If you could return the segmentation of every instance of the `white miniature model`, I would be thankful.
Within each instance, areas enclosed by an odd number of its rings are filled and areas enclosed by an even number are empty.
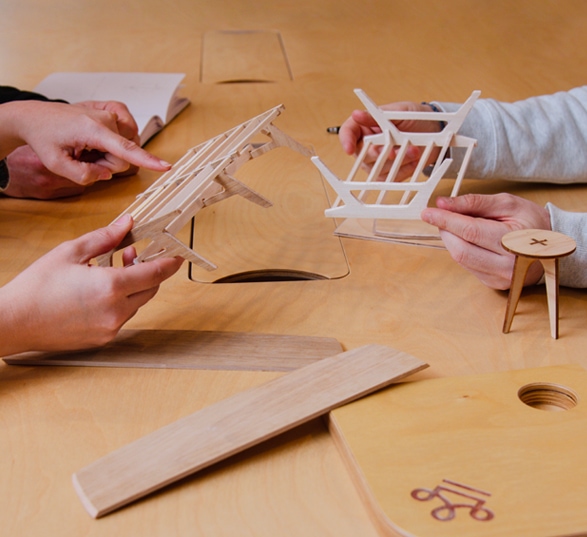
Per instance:
[[[457,195],[476,140],[456,133],[481,92],[475,90],[464,104],[455,113],[429,112],[388,111],[379,107],[359,88],[354,91],[381,129],[381,133],[365,136],[363,146],[345,181],[341,180],[316,156],[311,159],[338,195],[331,208],[325,211],[326,216],[339,218],[420,220],[420,213],[426,207],[433,192],[453,161],[448,156],[449,148],[465,148],[465,154],[451,194]],[[439,132],[405,132],[398,129],[393,122],[406,120],[430,120],[442,122],[444,128]],[[410,178],[401,182],[396,179],[407,149],[411,146],[422,147],[420,159]],[[381,146],[380,154],[364,180],[358,175],[372,146]],[[397,154],[388,173],[382,178],[382,171],[392,150],[397,150]],[[428,173],[424,172],[434,148],[440,148],[438,157]]]

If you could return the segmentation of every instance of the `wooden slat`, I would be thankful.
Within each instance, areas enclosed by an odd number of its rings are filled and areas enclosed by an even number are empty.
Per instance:
[[[334,338],[271,334],[180,330],[122,330],[111,343],[103,347],[83,351],[52,353],[31,352],[4,358],[5,362],[12,365],[43,366],[78,366],[183,369],[290,371],[324,358],[332,356],[343,351],[340,343]]]
[[[370,345],[328,358],[221,401],[179,420],[129,444],[83,468],[73,476],[74,486],[84,506],[93,517],[100,517],[148,494],[210,465],[319,416],[343,404],[367,394],[426,367],[425,363],[409,355],[384,346]]]

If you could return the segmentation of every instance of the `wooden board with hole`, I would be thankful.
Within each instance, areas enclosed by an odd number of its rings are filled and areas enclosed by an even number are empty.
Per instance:
[[[77,366],[176,369],[274,371],[290,371],[341,352],[342,348],[337,339],[324,337],[232,332],[177,330],[134,330],[126,329],[121,331],[113,341],[103,347],[79,351],[46,353],[40,352],[30,352],[3,358],[8,365],[43,366]]]
[[[569,365],[479,375],[408,382],[333,411],[329,418],[329,425],[362,497],[384,535],[428,537],[554,537],[587,534],[587,450],[587,373],[582,367]]]

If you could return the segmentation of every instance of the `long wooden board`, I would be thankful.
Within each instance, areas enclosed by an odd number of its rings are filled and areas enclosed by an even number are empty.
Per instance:
[[[80,470],[73,477],[74,486],[84,506],[94,518],[102,516],[199,470],[321,415],[341,405],[387,385],[394,381],[427,367],[425,363],[405,353],[380,345],[369,345],[325,359],[223,400],[162,428],[111,453]]]
[[[183,369],[236,370],[290,371],[341,352],[343,348],[336,339],[323,337],[231,332],[179,330],[127,330],[121,331],[111,343],[103,347],[81,351],[53,353],[34,352],[5,357],[4,361],[10,365],[43,366],[76,366]]]

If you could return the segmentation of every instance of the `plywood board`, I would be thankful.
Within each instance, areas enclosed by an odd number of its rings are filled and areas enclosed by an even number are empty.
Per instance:
[[[380,345],[369,345],[325,359],[223,400],[175,422],[129,444],[92,463],[74,474],[73,479],[75,488],[83,504],[92,516],[99,517],[212,464],[317,417],[340,405],[372,392],[425,367],[425,363],[405,353]]]
[[[32,352],[3,358],[8,365],[49,366],[138,367],[145,368],[290,371],[343,351],[340,344],[335,338],[269,334],[180,330],[122,330],[112,342],[103,347],[81,351],[52,353]]]
[[[474,376],[408,382],[333,411],[328,422],[362,496],[384,535],[430,537],[549,537],[587,534],[587,452],[585,448],[587,425],[587,372],[578,366],[555,366]]]
[[[235,175],[242,183],[273,202],[270,208],[260,207],[238,196],[234,196],[199,212],[195,218],[190,246],[205,258],[214,260],[217,270],[207,271],[191,265],[190,278],[196,281],[206,283],[229,281],[287,279],[295,280],[314,279],[336,279],[348,275],[349,268],[341,240],[333,234],[335,226],[332,220],[324,217],[324,210],[330,205],[323,179],[307,157],[283,147],[271,151],[241,167]]]
[[[273,30],[228,30],[206,32],[203,37],[202,50],[201,79],[202,83],[233,83],[289,81],[293,78],[291,72],[285,51],[284,43],[280,33]]]
[[[444,249],[444,244],[438,234],[437,229],[421,221],[404,221],[394,220],[388,221],[382,220],[347,218],[341,222],[335,231],[335,235],[342,237],[362,239],[392,243],[425,246],[433,248]]]

